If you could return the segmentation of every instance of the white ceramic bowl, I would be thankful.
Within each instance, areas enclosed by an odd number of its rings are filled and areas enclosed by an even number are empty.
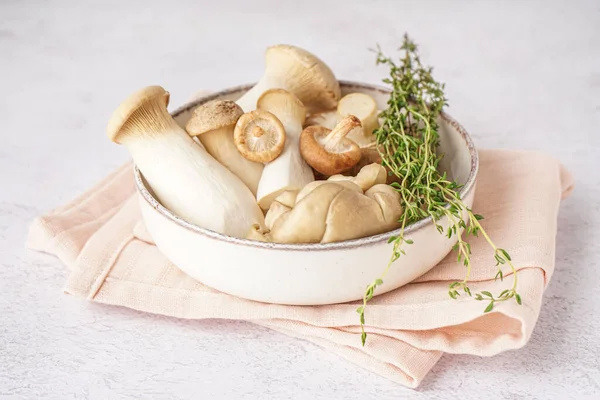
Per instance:
[[[153,197],[139,171],[135,168],[135,177],[144,221],[157,246],[168,259],[190,276],[217,290],[247,299],[272,303],[304,305],[331,304],[361,299],[367,285],[373,282],[386,267],[392,250],[388,240],[396,231],[354,240],[324,244],[287,244],[265,243],[230,237],[189,223],[166,209]],[[428,271],[447,255],[456,241],[439,233],[430,219],[424,219],[407,227],[404,235],[415,243],[405,247],[407,254],[395,262],[376,295],[398,288]],[[470,137],[460,125],[446,114],[442,114],[440,124],[440,150],[445,156],[439,166],[464,187],[460,190],[462,199],[470,207],[473,202],[478,164],[478,156]],[[210,100],[223,99],[235,100],[252,86],[244,86],[226,90],[200,98],[176,110],[173,115],[180,125],[184,126],[196,106]],[[362,92],[373,96],[382,110],[386,107],[389,90],[379,86],[341,81],[342,93]],[[445,228],[448,222],[443,218],[440,222]]]

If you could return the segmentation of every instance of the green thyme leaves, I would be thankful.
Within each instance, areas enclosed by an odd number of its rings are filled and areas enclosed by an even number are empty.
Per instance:
[[[458,299],[463,293],[480,301],[487,300],[488,304],[484,312],[492,311],[496,303],[513,298],[521,305],[521,297],[516,293],[517,275],[510,256],[506,250],[496,247],[480,224],[483,216],[473,213],[462,200],[459,192],[461,185],[448,179],[445,173],[438,172],[438,165],[442,157],[437,151],[439,142],[438,119],[443,107],[447,105],[443,85],[432,77],[433,68],[422,66],[418,53],[418,46],[405,34],[401,48],[403,55],[397,62],[385,55],[379,47],[376,51],[376,63],[389,67],[389,77],[382,80],[393,88],[385,110],[380,115],[383,124],[374,132],[382,164],[399,180],[391,185],[400,195],[404,211],[400,221],[400,233],[387,241],[392,245],[392,253],[388,263],[381,276],[366,288],[362,305],[356,310],[360,316],[362,345],[366,343],[365,320],[365,311],[377,288],[383,284],[386,275],[394,262],[406,254],[406,246],[413,244],[413,240],[404,238],[404,231],[407,226],[423,218],[431,217],[438,232],[450,238],[455,237],[457,242],[453,249],[457,252],[457,260],[466,267],[465,279],[450,283],[448,294],[452,299]],[[473,294],[468,285],[471,271],[471,245],[464,239],[470,235],[476,237],[481,233],[492,248],[498,269],[496,279],[504,280],[503,266],[509,266],[513,276],[513,286],[494,297],[488,290]]]

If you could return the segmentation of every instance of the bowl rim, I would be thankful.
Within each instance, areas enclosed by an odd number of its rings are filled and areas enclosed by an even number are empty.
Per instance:
[[[151,194],[147,188],[140,170],[134,165],[134,175],[137,191],[146,202],[160,214],[180,226],[195,233],[214,239],[226,242],[259,248],[279,250],[314,251],[345,249],[368,246],[388,241],[390,237],[399,234],[400,229],[362,238],[330,243],[274,243],[257,241],[243,238],[238,238],[210,230],[191,223],[176,215],[166,208]],[[442,110],[440,117],[447,123],[456,129],[467,145],[471,159],[471,166],[467,180],[459,192],[461,198],[465,198],[474,188],[479,165],[479,158],[474,143],[464,127]],[[171,113],[174,118],[187,111],[205,102],[237,92],[251,89],[255,84],[246,84],[229,88],[200,97],[181,106]],[[339,80],[340,86],[378,91],[386,94],[392,91],[388,88],[374,84],[343,80]],[[404,233],[407,234],[421,229],[432,224],[432,217],[426,217],[405,227]]]

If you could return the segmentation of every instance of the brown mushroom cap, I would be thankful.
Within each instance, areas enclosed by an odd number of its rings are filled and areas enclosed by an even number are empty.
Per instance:
[[[353,116],[348,116],[340,121],[333,131],[321,126],[310,126],[304,129],[301,135],[300,142],[300,151],[303,157],[310,166],[318,172],[327,176],[338,174],[351,168],[359,162],[361,157],[360,147],[354,142],[346,137],[349,132],[356,127],[361,125],[360,120]]]
[[[131,134],[139,135],[139,130],[137,126],[138,121],[143,119],[145,124],[156,125],[156,131],[162,131],[166,125],[170,125],[173,121],[167,110],[170,96],[168,92],[160,86],[148,86],[132,94],[124,101],[120,105],[113,113],[108,123],[107,130],[107,134],[110,140],[116,143],[121,143],[124,138]],[[156,118],[152,117],[156,114]]]
[[[226,100],[213,100],[199,106],[194,110],[190,119],[186,125],[186,130],[190,136],[195,136],[218,129],[235,125],[238,120],[243,114],[243,110],[235,102]]]
[[[284,148],[285,142],[285,131],[283,126],[279,119],[270,112],[262,110],[256,110],[243,114],[238,120],[234,130],[234,141],[237,148],[243,157],[251,161],[266,163],[275,159],[280,155]]]
[[[287,83],[286,89],[294,94],[312,111],[335,108],[341,96],[340,86],[331,69],[320,59],[306,50],[290,45],[280,44],[268,48],[265,54],[267,73],[272,76],[285,75]]]

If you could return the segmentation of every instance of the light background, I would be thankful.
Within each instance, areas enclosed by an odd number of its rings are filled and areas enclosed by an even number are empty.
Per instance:
[[[598,310],[600,303],[600,2],[588,1],[297,1],[26,1],[0,0],[0,218],[0,399],[120,399],[133,398],[300,399],[499,398],[580,399],[600,394],[600,321]],[[132,91],[149,84],[159,84],[170,90],[175,108],[201,89],[215,90],[256,80],[262,73],[265,46],[287,42],[309,49],[327,62],[339,78],[378,83],[387,71],[374,65],[374,56],[366,50],[377,43],[392,53],[407,30],[420,45],[423,60],[435,67],[435,77],[446,82],[451,114],[467,127],[478,146],[543,150],[561,159],[576,177],[576,191],[561,207],[557,245],[557,268],[531,341],[525,348],[486,359],[462,355],[445,355],[417,391],[411,391],[355,366],[311,344],[246,323],[221,321],[182,321],[84,302],[61,294],[67,271],[56,259],[24,249],[28,224],[35,216],[73,198],[127,159],[126,151],[108,142],[103,130],[112,110]]]

